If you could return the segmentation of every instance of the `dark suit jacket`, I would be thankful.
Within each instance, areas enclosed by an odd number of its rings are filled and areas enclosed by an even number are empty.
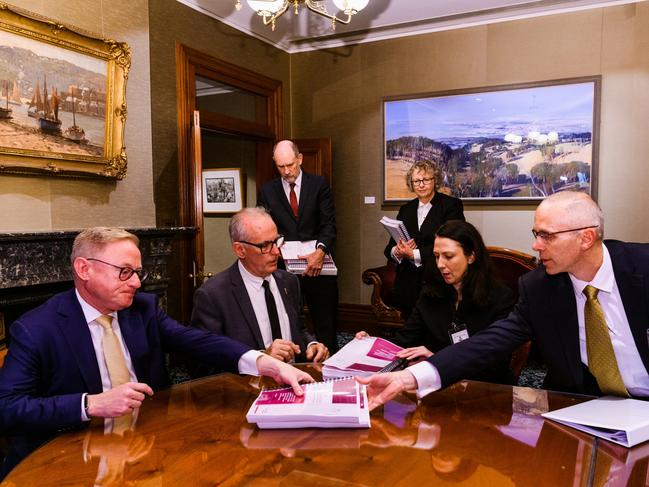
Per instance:
[[[472,336],[484,329],[492,323],[507,316],[514,306],[513,292],[507,287],[495,281],[490,289],[488,301],[484,307],[462,301],[456,312],[453,298],[435,298],[423,292],[403,328],[397,332],[394,342],[405,348],[423,345],[434,353],[452,344],[448,332],[452,322],[466,325],[469,335]],[[509,360],[502,360],[465,378],[470,379],[509,384],[513,383],[513,377],[508,364]]]
[[[440,351],[428,360],[439,370],[443,387],[447,386],[488,365],[491,361],[508,356],[515,347],[530,339],[536,340],[543,360],[549,368],[543,388],[574,393],[601,395],[595,380],[581,361],[579,344],[576,302],[572,285],[567,273],[548,275],[542,265],[524,276],[519,281],[519,301],[508,317],[495,323],[470,339]],[[649,346],[647,335],[649,328],[649,245],[608,240],[604,242],[610,254],[616,281],[634,339],[645,368],[649,371]]]
[[[426,264],[432,257],[435,234],[441,225],[450,220],[465,220],[463,213],[463,205],[460,199],[436,192],[431,202],[432,206],[420,229],[418,228],[417,211],[420,200],[416,198],[406,203],[400,207],[397,218],[403,222],[410,235],[415,241],[420,252],[422,264],[419,268],[405,258],[397,267],[394,289],[394,298],[399,307],[410,310],[415,304],[420,293],[423,271]],[[397,244],[391,237],[384,251],[386,258],[391,259],[391,250]]]
[[[327,247],[327,251],[331,252],[336,238],[336,231],[335,212],[333,198],[330,188],[323,176],[313,175],[302,171],[302,178],[298,208],[298,218],[294,216],[282,185],[281,178],[275,178],[262,186],[258,204],[264,207],[271,215],[278,228],[278,232],[286,237],[290,241],[297,240],[301,241],[316,240],[322,243]]]
[[[206,281],[195,293],[191,322],[192,326],[201,327],[218,334],[232,338],[258,350],[265,348],[258,322],[242,277],[238,267],[237,261],[231,267]],[[299,345],[302,353],[298,360],[305,358],[304,353],[309,342],[316,341],[306,329],[302,315],[302,304],[299,282],[297,277],[285,271],[277,270],[273,275],[280,291],[289,320],[292,341]]]
[[[81,421],[81,393],[97,394],[102,392],[102,383],[89,329],[73,289],[55,296],[39,307],[23,315],[11,327],[11,344],[4,366],[0,371],[0,425],[23,428],[44,427],[59,429],[78,425]],[[186,353],[222,370],[237,372],[239,357],[251,348],[230,339],[182,325],[169,317],[159,308],[155,295],[137,293],[131,307],[118,312],[119,325],[125,344],[128,348],[137,380],[157,389],[167,386],[169,381],[166,369],[164,352]]]

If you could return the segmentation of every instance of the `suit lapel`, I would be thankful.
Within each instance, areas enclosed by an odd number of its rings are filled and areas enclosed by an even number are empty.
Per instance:
[[[570,279],[566,273],[555,276],[548,276],[551,280],[549,287],[549,298],[547,302],[548,316],[553,317],[548,324],[554,331],[556,346],[562,350],[566,364],[567,371],[572,377],[575,384],[583,385],[583,373],[580,350],[578,321],[575,294]]]
[[[290,203],[285,193],[281,177],[275,179],[274,183],[274,187],[276,194],[276,200],[281,202],[281,204],[284,208],[288,215],[295,220],[296,219],[290,206]]]
[[[611,257],[616,283],[618,287],[627,319],[637,348],[646,369],[649,371],[649,331],[646,320],[647,312],[647,303],[645,287],[645,280],[643,275],[639,273],[635,273],[635,269],[625,257],[618,247],[608,244],[607,248]]]
[[[132,365],[139,382],[149,382],[150,378],[148,374],[149,368],[148,364],[144,362],[149,353],[145,327],[141,316],[136,313],[132,313],[130,309],[126,309],[118,312],[118,321],[121,334],[130,356]]]
[[[258,348],[262,350],[265,346],[258,322],[255,315],[248,293],[238,268],[238,261],[232,266],[230,268],[230,278],[232,286],[231,291],[235,300],[239,307],[249,329],[251,333],[254,337]]]
[[[302,171],[302,178],[300,191],[300,195],[298,203],[298,220],[302,217],[308,196],[311,194],[311,186],[312,180],[310,175]]]
[[[418,239],[420,232],[418,226],[418,220],[417,216],[418,204],[419,204],[417,199],[415,199],[404,213],[404,224],[409,231],[410,237],[414,239]]]
[[[57,324],[68,345],[70,352],[74,356],[87,389],[91,393],[101,393],[103,389],[99,368],[89,328],[79,302],[73,289],[64,296],[58,310],[59,318]]]

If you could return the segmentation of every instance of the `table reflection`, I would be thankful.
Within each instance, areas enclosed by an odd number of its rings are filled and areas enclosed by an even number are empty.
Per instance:
[[[43,478],[53,484],[62,483],[112,485],[147,483],[209,485],[277,484],[282,485],[416,485],[436,480],[467,485],[602,485],[605,480],[641,485],[646,481],[649,446],[644,445],[628,450],[545,420],[538,415],[543,411],[575,404],[588,398],[527,389],[465,381],[420,400],[411,395],[403,395],[372,413],[370,429],[328,429],[260,430],[245,421],[245,414],[262,386],[271,385],[267,380],[224,374],[176,385],[146,400],[127,430],[118,434],[106,423],[95,420],[84,430],[60,435],[30,455],[11,472],[2,485],[38,485]]]

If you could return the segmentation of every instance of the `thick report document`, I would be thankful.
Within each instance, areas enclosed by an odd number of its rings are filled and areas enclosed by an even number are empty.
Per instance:
[[[300,275],[304,273],[307,266],[307,262],[305,258],[300,258],[297,256],[309,254],[315,251],[316,247],[316,240],[308,241],[285,241],[280,249],[281,254],[286,266],[286,271]],[[336,276],[338,271],[333,259],[330,254],[325,254],[323,265],[320,275],[327,275]]]
[[[300,396],[295,395],[291,387],[263,390],[253,403],[245,417],[249,423],[256,423],[259,428],[264,429],[297,428],[370,428],[370,422],[366,386],[358,383],[352,378],[343,379],[303,384],[304,395]]]
[[[645,441],[649,440],[649,402],[633,399],[610,396],[603,397],[543,414],[542,416],[587,433],[600,437],[627,447],[631,447]]]
[[[383,216],[379,221],[390,235],[396,243],[400,240],[405,242],[411,239],[410,235],[402,221]]]
[[[376,373],[389,371],[388,367],[396,371],[399,365],[404,366],[397,358],[395,354],[403,348],[383,338],[373,337],[368,337],[361,339],[353,339],[323,363],[322,376],[327,378],[370,375]]]

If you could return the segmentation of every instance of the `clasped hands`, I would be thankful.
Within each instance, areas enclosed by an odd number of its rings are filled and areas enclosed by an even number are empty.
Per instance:
[[[321,248],[317,248],[315,251],[308,254],[302,255],[298,255],[298,258],[307,260],[307,266],[304,272],[304,276],[314,277],[320,275],[323,265],[324,261],[325,253]]]
[[[414,260],[414,254],[413,250],[417,249],[417,245],[414,239],[409,239],[411,240],[405,241],[399,240],[393,248],[393,252],[395,256],[400,259],[405,258],[409,260]]]
[[[268,355],[284,362],[289,362],[295,358],[295,356],[300,354],[300,346],[289,340],[279,339],[275,339],[265,351]],[[329,354],[327,347],[323,343],[314,342],[308,346],[305,353],[307,360],[315,362],[321,362],[328,358]]]

